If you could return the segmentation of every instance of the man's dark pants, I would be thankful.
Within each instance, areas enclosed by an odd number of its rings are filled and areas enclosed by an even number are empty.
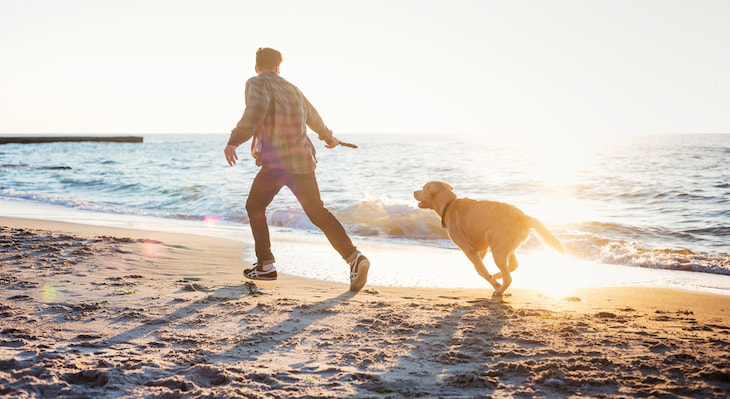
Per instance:
[[[264,167],[259,171],[252,184],[246,204],[246,207],[255,244],[255,251],[259,265],[275,262],[275,258],[271,251],[271,245],[269,231],[265,212],[267,207],[282,188],[286,186],[290,189],[300,203],[311,222],[321,230],[338,253],[345,259],[353,255],[356,249],[340,222],[324,207],[314,172],[307,174],[291,174],[282,169],[268,168]]]

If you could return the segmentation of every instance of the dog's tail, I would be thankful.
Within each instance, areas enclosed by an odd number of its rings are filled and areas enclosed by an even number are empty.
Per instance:
[[[535,230],[544,242],[561,253],[565,253],[565,249],[561,243],[537,218],[530,217],[530,226],[535,229]]]

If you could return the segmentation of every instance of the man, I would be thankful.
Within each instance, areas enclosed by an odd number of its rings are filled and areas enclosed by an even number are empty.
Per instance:
[[[350,291],[358,291],[366,284],[370,261],[356,249],[341,224],[325,207],[321,199],[315,175],[316,160],[314,147],[307,134],[307,126],[317,133],[320,140],[326,141],[326,148],[332,149],[340,143],[299,89],[278,75],[283,58],[279,51],[269,48],[258,48],[255,69],[258,74],[247,81],[245,94],[246,106],[242,117],[232,132],[224,152],[230,166],[234,166],[238,158],[236,152],[238,146],[252,138],[252,153],[261,169],[252,183],[246,205],[254,240],[257,260],[253,268],[244,270],[244,277],[255,280],[276,280],[275,256],[271,252],[270,237],[265,213],[267,207],[283,186],[287,186],[296,197],[308,217],[325,235],[331,244],[350,266]]]

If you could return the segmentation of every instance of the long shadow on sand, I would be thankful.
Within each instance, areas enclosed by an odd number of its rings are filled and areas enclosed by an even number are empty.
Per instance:
[[[391,311],[390,322],[384,328],[399,339],[393,344],[392,353],[400,347],[408,348],[392,359],[388,368],[382,372],[366,374],[363,383],[358,386],[364,394],[396,394],[405,397],[431,397],[435,395],[456,396],[466,395],[468,389],[476,389],[475,394],[485,388],[492,388],[496,384],[491,380],[472,371],[472,364],[483,364],[494,352],[495,344],[503,339],[505,323],[512,311],[509,305],[498,300],[480,299],[462,302],[457,298],[439,298],[439,303],[418,305],[403,313]],[[382,330],[384,326],[379,324],[376,329]],[[440,371],[434,375],[434,370]],[[437,392],[434,387],[439,387]]]
[[[359,293],[347,291],[335,297],[324,300],[320,302],[299,304],[295,306],[296,302],[281,299],[278,304],[260,305],[253,312],[249,312],[250,316],[257,317],[257,313],[279,313],[281,318],[280,322],[269,327],[263,328],[256,327],[250,328],[244,318],[241,323],[241,334],[236,341],[236,344],[227,351],[220,353],[217,357],[218,361],[233,363],[243,361],[257,360],[270,351],[276,351],[277,355],[284,355],[287,351],[286,347],[296,347],[298,336],[304,334],[311,325],[338,313],[337,307],[346,303]]]

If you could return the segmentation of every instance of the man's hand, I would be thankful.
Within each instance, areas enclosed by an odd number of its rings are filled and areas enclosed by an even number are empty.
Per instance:
[[[224,150],[224,153],[227,161],[230,166],[231,166],[235,165],[238,158],[236,152],[236,150],[237,146],[231,145],[227,145]]]
[[[325,147],[330,149],[334,148],[340,144],[340,142],[337,138],[333,136],[326,144]]]

